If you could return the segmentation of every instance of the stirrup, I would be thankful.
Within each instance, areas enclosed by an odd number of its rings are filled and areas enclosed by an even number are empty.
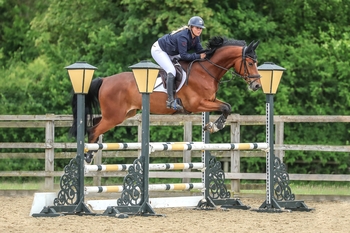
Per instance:
[[[183,110],[183,107],[182,106],[178,104],[176,100],[171,100],[173,101],[166,101],[166,104],[167,108],[171,108],[175,110]]]

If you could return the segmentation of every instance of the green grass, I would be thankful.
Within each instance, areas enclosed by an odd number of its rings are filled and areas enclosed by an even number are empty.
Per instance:
[[[303,183],[305,184],[290,184],[289,188],[290,187],[293,194],[298,195],[350,195],[350,184],[344,185],[340,185],[322,184],[324,183],[318,184],[307,184]],[[255,190],[241,190],[241,193],[248,194],[265,194],[267,190],[263,189],[257,189]]]
[[[309,185],[305,185],[301,184],[302,185],[292,185],[290,186],[294,194],[313,195],[350,195],[350,186],[348,185],[340,185],[342,186],[336,185],[322,185],[324,184],[318,185],[312,185],[314,184]]]
[[[38,190],[42,188],[43,186],[43,184],[41,183],[11,183],[3,182],[1,183],[0,184],[0,190]]]

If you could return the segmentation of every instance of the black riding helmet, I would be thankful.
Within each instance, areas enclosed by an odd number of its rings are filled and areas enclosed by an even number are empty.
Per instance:
[[[204,28],[205,28],[203,19],[202,18],[198,16],[195,16],[191,18],[190,19],[188,22],[188,26],[193,26],[198,27],[203,29]]]

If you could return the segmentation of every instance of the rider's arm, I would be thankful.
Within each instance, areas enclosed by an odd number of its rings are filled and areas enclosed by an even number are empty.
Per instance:
[[[185,36],[181,36],[177,38],[177,43],[179,54],[181,58],[181,60],[190,61],[197,60],[195,59],[200,59],[200,54],[193,53],[193,54],[188,53],[188,48],[190,48],[191,47],[187,44],[190,43],[191,43]]]
[[[199,37],[196,37],[195,42],[195,49],[194,49],[196,53],[197,53],[204,50],[201,44]]]

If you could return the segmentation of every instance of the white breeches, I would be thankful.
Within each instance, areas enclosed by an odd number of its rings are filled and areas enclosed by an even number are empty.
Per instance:
[[[175,77],[176,75],[176,71],[173,65],[171,60],[175,57],[179,57],[179,55],[171,56],[169,55],[160,48],[158,41],[157,41],[152,45],[151,52],[152,56],[155,61],[167,72],[165,73],[172,73]]]

